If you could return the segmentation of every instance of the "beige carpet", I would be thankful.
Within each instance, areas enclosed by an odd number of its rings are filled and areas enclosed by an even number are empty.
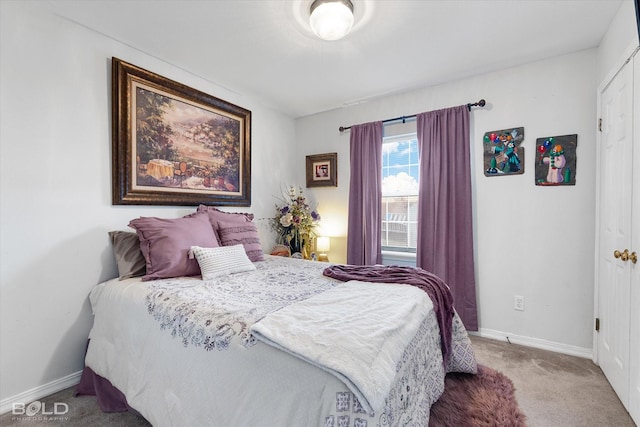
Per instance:
[[[634,423],[599,368],[590,360],[479,337],[471,336],[478,362],[501,372],[511,379],[516,389],[516,398],[520,408],[526,414],[528,427],[628,427],[634,427]]]
[[[471,336],[479,363],[501,372],[511,379],[516,389],[516,397],[529,427],[631,427],[635,425],[598,367],[589,360],[478,337]],[[21,420],[9,413],[0,416],[0,426],[40,427],[49,425],[93,427],[110,426],[150,426],[143,418],[130,413],[102,414],[91,396],[72,397],[73,389],[67,389],[41,400],[51,408],[54,402],[67,402],[70,410],[58,420]]]

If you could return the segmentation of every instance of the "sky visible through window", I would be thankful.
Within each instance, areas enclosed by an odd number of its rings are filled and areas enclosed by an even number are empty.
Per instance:
[[[417,140],[415,135],[411,135],[404,138],[393,138],[383,142],[382,189],[382,243],[383,249],[392,251],[415,252],[417,244],[417,206],[419,187],[419,162]]]
[[[389,142],[383,143],[382,192],[383,196],[397,196],[418,195],[418,190],[419,163],[418,154],[417,139],[409,139],[409,140]]]

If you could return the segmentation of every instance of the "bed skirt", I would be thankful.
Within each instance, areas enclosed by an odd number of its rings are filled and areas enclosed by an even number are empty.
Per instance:
[[[124,412],[132,410],[136,412],[128,404],[125,396],[122,392],[112,385],[110,381],[98,375],[90,367],[85,367],[82,373],[81,379],[75,390],[74,396],[83,395],[88,395],[95,396],[100,409],[104,412]]]

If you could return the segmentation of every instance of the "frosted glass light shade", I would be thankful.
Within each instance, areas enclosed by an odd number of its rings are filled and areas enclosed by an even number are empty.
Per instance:
[[[320,38],[324,40],[332,41],[340,39],[347,35],[354,24],[353,5],[350,0],[315,0],[311,6],[310,25],[315,34]]]
[[[325,253],[329,251],[330,249],[330,238],[328,237],[318,237],[316,243],[317,247],[317,251],[321,253]]]

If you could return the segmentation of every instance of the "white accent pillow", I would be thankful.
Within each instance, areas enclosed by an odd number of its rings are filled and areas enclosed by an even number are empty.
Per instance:
[[[196,258],[201,270],[203,280],[209,280],[224,275],[248,271],[256,270],[255,265],[251,262],[246,253],[242,244],[237,245],[209,248],[205,248],[197,246],[192,246],[191,249]]]

